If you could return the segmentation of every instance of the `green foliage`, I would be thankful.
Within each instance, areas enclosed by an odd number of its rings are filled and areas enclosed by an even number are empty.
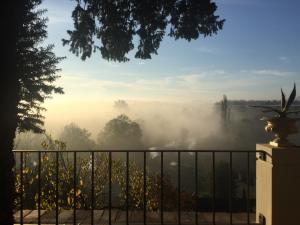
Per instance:
[[[40,113],[46,109],[41,106],[45,99],[50,97],[52,93],[56,93],[63,94],[63,89],[53,84],[59,77],[57,74],[60,70],[56,67],[63,58],[61,57],[56,57],[53,51],[54,45],[49,45],[45,46],[43,42],[47,37],[47,18],[43,17],[46,10],[42,10],[37,8],[41,3],[41,0],[25,0],[24,7],[25,5],[24,13],[25,12],[23,23],[19,31],[18,36],[16,58],[17,61],[16,66],[17,76],[19,79],[20,90],[18,108],[18,131],[24,131],[31,130],[39,133],[44,131],[42,127],[44,123],[43,121],[44,117]]]
[[[103,130],[99,133],[98,138],[98,143],[101,148],[106,149],[142,149],[142,144],[141,140],[142,136],[142,131],[139,124],[129,119],[129,117],[123,114],[122,114],[115,118],[109,121],[105,126]]]
[[[76,190],[74,191],[73,182],[74,184],[74,159],[73,154],[63,152],[66,148],[65,143],[55,140],[50,136],[41,144],[46,152],[41,153],[41,209],[52,210],[56,208],[56,153],[46,151],[48,150],[57,150],[59,155],[58,179],[59,201],[59,208],[70,208],[74,207],[74,195],[76,194],[77,203],[76,207],[88,209],[91,207],[91,160],[91,156],[85,157],[77,153],[80,157],[77,157],[76,169]],[[37,207],[38,197],[38,186],[39,178],[38,173],[39,165],[37,153],[24,153],[23,170],[23,185],[21,188],[21,176],[17,168],[16,183],[16,192],[19,197],[23,188],[24,208],[29,209],[33,209]],[[109,179],[108,175],[109,165],[109,161],[108,154],[99,152],[94,154],[94,186],[95,200],[94,205],[96,209],[107,207],[107,196]],[[129,201],[132,209],[141,209],[143,206],[143,171],[136,163],[131,162],[129,168],[129,189],[130,187]],[[124,208],[126,200],[126,164],[124,160],[118,159],[112,159],[112,174],[111,181],[114,188],[119,187],[120,191],[118,195],[120,202],[120,208]],[[154,174],[148,174],[146,178],[147,182],[146,196],[147,198],[147,210],[153,210],[158,209],[159,203],[159,198],[158,194],[160,189],[160,177]],[[16,198],[15,205],[20,206],[20,198]]]
[[[42,147],[46,151],[41,153],[41,208],[47,210],[52,210],[56,208],[56,154],[49,150],[56,150],[59,158],[58,173],[58,189],[59,209],[68,208],[74,208],[74,195],[76,195],[77,202],[76,207],[79,209],[90,209],[92,200],[91,197],[91,189],[92,157],[91,153],[83,153],[77,152],[76,167],[76,190],[74,190],[74,153],[65,152],[66,148],[66,144],[60,141],[54,139],[48,135],[42,143]],[[161,184],[164,188],[164,210],[172,210],[176,209],[178,198],[178,188],[171,181],[166,170],[162,181],[160,174],[150,171],[147,165],[146,172],[147,170],[146,180],[147,184],[146,191],[146,207],[148,211],[159,211],[161,195],[160,196]],[[38,172],[39,166],[38,153],[24,153],[23,170],[23,185],[21,188],[21,180],[19,164],[17,159],[16,180],[16,192],[19,196],[23,187],[24,209],[33,209],[37,208],[38,196],[38,185],[39,179]],[[94,152],[94,205],[96,209],[101,209],[106,208],[108,203],[109,163],[109,155],[105,152]],[[118,198],[118,203],[114,202],[113,206],[124,210],[126,206],[126,176],[127,166],[123,156],[114,153],[111,163],[112,169],[111,177],[114,199]],[[129,162],[129,204],[131,210],[139,210],[143,209],[144,191],[144,171],[138,163],[139,162],[131,159]],[[221,199],[229,200],[229,164],[222,161],[216,164],[216,175],[215,179],[216,191],[216,198]],[[202,169],[198,188],[199,198],[204,197],[211,198],[211,177],[210,170]],[[195,203],[194,190],[187,188],[186,190],[182,187],[180,194],[181,206],[182,210],[190,210]],[[236,172],[232,173],[232,199],[237,198],[237,193]],[[16,198],[16,205],[20,206],[20,198]],[[203,196],[206,192],[207,196]]]
[[[189,41],[198,38],[201,34],[205,37],[215,34],[222,28],[225,20],[221,20],[215,13],[217,9],[216,4],[210,0],[195,1],[191,0],[148,1],[126,0],[106,0],[102,1],[86,0],[77,0],[77,5],[72,14],[74,25],[74,31],[67,31],[71,38],[67,40],[63,39],[63,44],[69,44],[71,52],[79,56],[84,60],[91,55],[93,51],[100,50],[103,59],[124,62],[129,60],[126,56],[134,47],[133,37],[137,37],[138,42],[137,51],[135,54],[135,58],[150,59],[152,54],[156,54],[161,42],[166,34],[175,39],[185,39]],[[101,40],[101,46],[96,45],[94,41],[95,37]],[[168,33],[165,31],[169,29]]]
[[[237,175],[233,170],[232,178],[231,176],[232,181],[232,185],[231,190],[230,190],[230,176],[229,163],[223,162],[225,161],[220,161],[220,162],[216,164],[216,174],[215,180],[216,192],[215,194],[216,198],[224,199],[228,200],[230,197],[230,191],[231,191],[231,198],[236,200],[237,196],[237,188],[238,186],[236,181],[237,177]]]
[[[281,88],[281,109],[279,109],[269,106],[251,106],[253,107],[265,109],[262,112],[266,113],[273,112],[277,113],[279,117],[285,117],[289,114],[295,114],[300,113],[300,111],[289,111],[291,105],[294,103],[296,95],[296,85],[294,82],[294,87],[287,101],[284,93]]]
[[[57,150],[59,158],[58,175],[58,189],[59,209],[69,209],[74,207],[74,195],[76,195],[76,208],[81,209],[90,209],[92,202],[91,196],[92,158],[91,153],[81,153],[77,153],[76,168],[76,188],[74,191],[74,162],[73,153],[64,152],[66,144],[48,137],[42,144],[46,152],[41,153],[41,209],[48,210],[54,210],[56,206],[56,153],[46,151],[48,150]],[[147,172],[146,179],[147,184],[146,191],[146,207],[148,211],[156,211],[160,209],[160,205],[161,195],[160,196],[161,184],[164,188],[164,210],[175,210],[178,200],[178,188],[171,181],[166,172],[162,180],[160,174]],[[23,185],[21,188],[21,179],[20,172],[17,168],[16,183],[16,192],[19,197],[23,187],[24,209],[36,209],[38,202],[38,186],[39,178],[38,173],[39,165],[37,153],[24,153],[23,170]],[[102,209],[108,206],[109,163],[108,153],[100,152],[95,152],[94,157],[94,205],[95,209]],[[144,208],[144,172],[137,162],[129,160],[129,208],[132,210],[140,210]],[[118,202],[113,201],[113,206],[122,209],[126,209],[126,174],[127,168],[126,163],[121,156],[116,157],[114,156],[111,162],[112,170],[111,177],[112,189],[118,192],[113,191],[113,199],[118,198]],[[216,165],[216,198],[221,199],[229,199],[229,167],[227,163],[221,162]],[[180,195],[181,207],[184,210],[190,210],[195,203],[195,197],[192,191],[181,189]],[[233,173],[232,194],[232,198],[235,200],[237,187],[235,173]],[[20,207],[20,198],[16,198],[16,205]],[[199,193],[204,193],[201,186]],[[210,199],[212,197],[210,192],[207,192]],[[150,171],[147,166],[146,171]]]

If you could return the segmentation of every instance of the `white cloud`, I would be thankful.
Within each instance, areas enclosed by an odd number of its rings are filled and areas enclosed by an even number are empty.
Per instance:
[[[287,63],[289,62],[289,58],[285,56],[280,56],[279,59],[281,61]]]
[[[140,86],[141,85],[145,87],[150,87],[154,88],[152,87],[159,88],[167,88],[171,83],[173,79],[170,77],[166,77],[164,78],[148,80],[144,79],[139,79],[134,83]]]
[[[286,71],[274,70],[265,69],[263,70],[256,70],[252,71],[254,74],[261,75],[282,77],[285,76],[289,76],[293,75],[293,72]]]
[[[203,74],[186,74],[188,75],[183,75],[175,77],[178,79],[182,82],[188,84],[198,84],[196,83],[200,82],[201,79],[205,77],[205,75]]]
[[[176,76],[168,76],[155,78],[151,76],[148,78],[141,78],[134,76],[124,80],[109,80],[109,78],[101,78],[94,76],[76,74],[76,75],[64,74],[60,80],[58,85],[64,87],[66,94],[60,98],[67,100],[77,99],[86,100],[105,100],[123,98],[141,100],[184,101],[193,100],[216,101],[220,99],[223,94],[227,94],[230,99],[255,99],[264,98],[266,95],[265,91],[270,87],[279,87],[286,84],[290,79],[285,78],[295,73],[291,72],[271,69],[251,70],[247,70],[230,72],[221,69],[216,70],[205,71],[198,73],[189,73]],[[277,77],[277,79],[272,79],[272,76]]]
[[[248,73],[256,75],[265,76],[284,77],[291,76],[295,74],[295,73],[290,71],[286,71],[271,69],[262,69],[260,70],[241,70],[242,73]]]
[[[199,95],[204,96],[210,99],[214,98],[215,93],[213,93],[210,87],[210,82],[205,81],[207,74],[204,73],[200,74],[189,74],[180,76],[168,77],[163,77],[155,79],[138,79],[131,81],[116,81],[96,78],[85,75],[72,75],[64,74],[57,84],[64,88],[66,94],[60,98],[65,100],[70,99],[94,99],[119,98],[120,95],[124,98],[151,99],[177,100],[194,99],[199,99]]]
[[[101,63],[108,66],[112,68],[119,68],[120,67],[120,63],[116,62],[106,61],[107,60],[102,60],[102,62]]]
[[[215,53],[217,51],[214,49],[210,48],[206,46],[203,46],[196,48],[196,50],[202,53],[211,54]]]

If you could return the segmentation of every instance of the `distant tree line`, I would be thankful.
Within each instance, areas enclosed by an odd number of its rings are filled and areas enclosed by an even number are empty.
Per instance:
[[[142,130],[138,122],[133,121],[127,116],[124,114],[122,114],[107,122],[103,129],[99,133],[95,142],[91,137],[91,133],[87,130],[83,128],[80,128],[77,124],[73,123],[64,126],[62,132],[56,137],[66,145],[66,149],[71,150],[84,150],[101,149],[105,150],[114,149],[126,149],[130,150],[141,149],[145,148],[142,142]],[[31,132],[27,132],[23,133],[18,133],[15,140],[15,149],[40,149],[42,140],[48,137],[46,134],[35,134]]]

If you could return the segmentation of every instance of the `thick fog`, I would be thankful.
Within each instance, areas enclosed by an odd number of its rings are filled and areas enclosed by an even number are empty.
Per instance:
[[[50,107],[46,113],[45,129],[47,135],[66,143],[67,147],[74,149],[81,149],[102,148],[99,145],[99,136],[108,122],[113,119],[122,114],[126,115],[132,121],[136,122],[139,126],[141,130],[141,138],[139,148],[148,149],[254,149],[256,143],[266,142],[273,138],[272,134],[267,134],[264,130],[265,122],[258,120],[263,116],[258,110],[250,108],[246,104],[241,106],[229,105],[226,119],[224,119],[220,105],[213,103],[207,103],[195,102],[182,104],[178,103],[162,102],[150,102],[118,100],[114,102],[102,102],[66,103]],[[43,135],[37,135],[30,133],[18,134],[15,143],[15,148],[40,148],[40,143],[43,139]],[[77,136],[70,135],[73,131],[72,127],[77,127],[81,130]],[[296,136],[291,138],[297,142],[300,136]],[[79,135],[86,136],[80,139]],[[122,148],[122,146],[116,146],[116,148]]]

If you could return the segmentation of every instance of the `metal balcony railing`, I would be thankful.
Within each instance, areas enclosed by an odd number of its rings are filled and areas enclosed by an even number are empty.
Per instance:
[[[219,224],[220,220],[225,224],[237,224],[234,219],[238,213],[244,214],[243,221],[238,221],[238,224],[255,224],[255,219],[251,218],[255,213],[255,161],[257,156],[264,157],[265,153],[261,151],[209,150],[115,150],[61,151],[14,150],[16,161],[15,171],[17,196],[16,201],[16,223],[31,223],[26,220],[25,210],[30,209],[37,214],[34,223],[42,224],[50,221],[42,221],[45,214],[50,213],[55,217],[53,224],[68,223],[60,220],[59,215],[62,209],[72,210],[72,224],[79,224],[82,219],[77,212],[83,209],[90,214],[84,219],[90,224],[99,224],[99,218],[95,220],[95,210],[106,210],[107,216],[107,224],[131,224],[137,222],[130,218],[131,210],[141,213],[141,219],[138,224],[152,224],[154,219],[148,220],[147,214],[155,214],[156,224],[185,224],[186,218],[182,218],[188,210],[189,224],[202,224],[201,215],[205,214],[211,216],[210,224]],[[111,212],[117,208],[124,214],[124,219],[119,221]],[[205,169],[209,177],[207,187],[201,181],[201,175]],[[221,212],[225,212],[228,220],[222,221],[218,216]],[[243,196],[235,196],[239,185],[244,187],[241,192]],[[116,199],[121,192],[124,196],[117,207]],[[131,170],[133,166],[132,157],[136,158],[134,163],[136,170],[134,174]],[[170,220],[164,216],[172,213],[174,221]],[[220,162],[225,162],[226,167],[217,168]],[[115,187],[114,181],[120,178],[119,187]],[[87,172],[79,177],[79,170],[83,169]],[[114,177],[114,167],[118,167],[118,174]],[[202,189],[206,189],[206,197],[201,196]],[[135,191],[133,184],[133,177],[138,187]],[[189,183],[191,187],[183,187],[183,183]],[[207,166],[204,170],[199,162]],[[233,166],[237,164],[242,165],[236,169]],[[85,161],[84,166],[77,163]],[[84,198],[82,192],[83,188],[86,194]],[[68,165],[64,160],[64,158],[68,158]],[[149,171],[152,165],[154,172]],[[99,201],[100,188],[102,195]],[[82,182],[87,178],[89,182]],[[132,194],[134,188],[136,196]],[[222,179],[221,187],[218,187]],[[153,192],[151,197],[149,192]]]

